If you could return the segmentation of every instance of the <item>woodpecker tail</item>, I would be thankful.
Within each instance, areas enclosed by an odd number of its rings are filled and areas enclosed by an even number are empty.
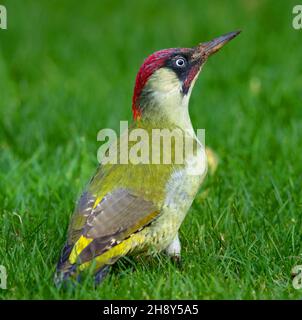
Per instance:
[[[78,282],[81,282],[81,278],[80,274],[77,269],[77,264],[71,264],[68,259],[73,247],[65,243],[63,250],[56,268],[56,272],[54,276],[54,282],[57,287],[59,287],[67,283],[69,279],[74,279]],[[110,269],[110,265],[105,265],[98,269],[94,274],[95,281],[95,285],[98,285],[104,280]]]
[[[74,264],[70,264],[68,260],[70,254],[72,250],[72,246],[67,244],[64,245],[60,258],[57,264],[55,276],[54,274],[54,281],[55,285],[59,287],[60,286],[72,276],[74,276],[76,272],[76,265]]]
[[[108,265],[106,265],[104,266],[98,270],[95,274],[95,285],[98,286],[105,278],[109,272],[110,270],[110,266]]]

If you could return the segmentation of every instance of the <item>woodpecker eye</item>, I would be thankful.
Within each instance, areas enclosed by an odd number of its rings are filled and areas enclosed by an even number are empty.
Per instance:
[[[185,58],[177,58],[175,62],[175,65],[180,68],[181,68],[185,67],[187,62],[186,62]]]

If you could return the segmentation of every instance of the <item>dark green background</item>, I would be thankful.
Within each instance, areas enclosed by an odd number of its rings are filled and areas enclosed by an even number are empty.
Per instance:
[[[291,267],[301,263],[301,184],[302,76],[301,72],[302,44],[302,31],[292,29],[292,8],[297,1],[250,0],[240,1],[61,1],[1,1],[8,9],[8,30],[0,30],[0,263],[8,269],[8,290],[0,290],[0,298],[187,298],[299,298],[302,292],[292,288]],[[153,51],[168,47],[191,46],[236,29],[243,30],[242,34],[209,60],[203,71],[192,95],[190,111],[195,128],[206,128],[206,143],[218,153],[220,163],[216,176],[208,178],[181,229],[181,238],[183,245],[183,266],[176,267],[162,255],[147,261],[122,260],[101,287],[94,289],[90,280],[72,290],[58,291],[52,283],[52,276],[75,201],[97,165],[96,155],[99,144],[96,140],[97,131],[105,127],[119,129],[119,121],[131,118],[131,99],[135,75],[144,58]],[[205,189],[209,194],[204,200],[202,193]]]

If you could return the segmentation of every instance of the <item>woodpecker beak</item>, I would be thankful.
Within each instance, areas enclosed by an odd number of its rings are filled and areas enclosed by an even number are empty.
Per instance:
[[[231,32],[214,39],[208,42],[202,43],[197,46],[195,50],[196,50],[195,57],[193,58],[198,59],[202,58],[206,59],[211,55],[215,53],[222,47],[227,43],[238,35],[241,31],[234,31],[236,32]]]
[[[215,53],[228,42],[237,36],[241,31],[234,31],[236,32],[231,32],[227,34],[223,35],[208,42],[202,43],[195,47],[193,52],[192,59],[193,65],[186,78],[183,84],[183,94],[187,94],[192,83],[200,71],[201,66],[207,59],[211,55]]]

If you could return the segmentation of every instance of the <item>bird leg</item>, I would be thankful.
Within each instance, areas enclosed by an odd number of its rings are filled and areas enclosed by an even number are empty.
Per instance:
[[[179,263],[181,259],[181,244],[177,233],[174,239],[173,240],[168,246],[165,250],[166,254],[171,257],[171,258],[174,262]]]

